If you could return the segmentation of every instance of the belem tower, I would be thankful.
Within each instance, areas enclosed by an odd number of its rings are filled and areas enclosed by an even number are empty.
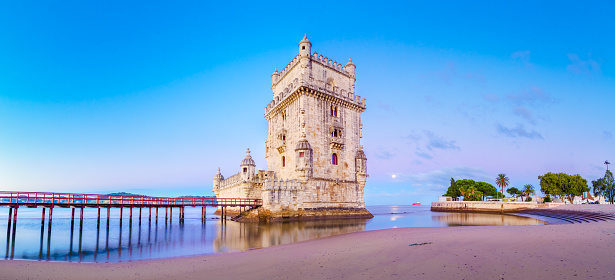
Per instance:
[[[312,43],[305,37],[299,42],[299,52],[282,71],[272,73],[272,85],[273,99],[264,109],[264,116],[268,122],[268,136],[266,142],[267,170],[255,171],[255,163],[249,151],[241,162],[239,172],[225,179],[219,169],[213,180],[213,191],[217,197],[230,198],[262,198],[263,206],[250,211],[248,217],[262,219],[292,218],[373,217],[365,208],[363,195],[367,176],[367,160],[360,142],[362,135],[361,113],[366,109],[366,99],[355,94],[355,64],[349,59],[345,66],[315,52],[311,53]],[[230,208],[231,212],[239,210]]]

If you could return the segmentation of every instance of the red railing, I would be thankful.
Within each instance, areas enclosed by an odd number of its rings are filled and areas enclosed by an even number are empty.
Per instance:
[[[236,198],[181,198],[138,196],[109,195],[97,194],[55,193],[47,192],[22,192],[0,191],[0,206],[53,207],[100,207],[104,208],[111,207],[117,208],[122,207],[162,207],[215,206],[213,207],[224,206],[239,207],[250,206],[254,207],[262,205],[262,199]]]

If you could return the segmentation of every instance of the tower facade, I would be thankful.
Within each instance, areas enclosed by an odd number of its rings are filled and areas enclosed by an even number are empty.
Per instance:
[[[263,201],[263,208],[272,211],[315,211],[331,209],[347,209],[364,210],[363,190],[368,176],[367,171],[367,159],[361,145],[362,131],[361,114],[366,108],[366,100],[355,94],[355,66],[351,59],[343,65],[315,52],[311,53],[312,43],[305,37],[299,43],[299,52],[288,65],[278,72],[277,67],[272,75],[272,101],[265,107],[264,116],[268,123],[268,134],[266,144],[267,171],[260,171],[253,178],[253,194],[259,193]],[[216,175],[220,183],[214,179],[214,186],[219,185],[217,195],[223,198],[225,193],[219,191],[225,184],[221,175]],[[245,168],[242,161],[241,172]]]

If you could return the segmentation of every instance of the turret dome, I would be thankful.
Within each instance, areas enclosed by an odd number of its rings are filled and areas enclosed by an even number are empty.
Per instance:
[[[356,158],[359,159],[365,159],[365,160],[367,159],[365,154],[362,149],[360,150],[358,150],[356,154]]]
[[[250,151],[248,147],[246,157],[242,160],[241,165],[242,166],[255,166],[255,163],[250,154]]]
[[[224,180],[224,178],[220,171],[220,168],[218,168],[218,171],[214,177],[214,180],[220,180],[220,181]]]
[[[301,139],[300,139],[296,145],[295,151],[300,150],[311,150],[311,146],[307,140],[308,139],[303,138]]]

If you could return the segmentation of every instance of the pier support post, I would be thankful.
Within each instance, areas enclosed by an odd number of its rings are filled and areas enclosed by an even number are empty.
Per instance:
[[[147,208],[149,209],[149,222],[151,225],[151,219],[152,215],[151,211],[152,213],[151,208],[152,207]]]
[[[168,217],[168,207],[165,207],[165,225],[167,223]]]
[[[155,223],[158,224],[158,208],[160,207],[156,207],[155,219]]]
[[[11,250],[11,254],[10,258],[13,259],[14,255],[15,245],[16,231],[17,217],[18,211],[18,207],[15,207],[15,208],[13,216],[13,223],[12,238],[11,242],[12,242]]]
[[[109,227],[110,221],[110,207],[108,207],[107,210],[107,227]]]
[[[101,227],[100,226],[100,212],[101,210],[99,206],[97,209],[98,214],[97,215],[97,228]]]
[[[142,213],[142,209],[143,208],[139,207],[139,225],[141,225],[141,219]]]
[[[49,212],[48,223],[49,229],[51,228],[52,224],[52,219],[53,207],[50,207]]]
[[[6,237],[7,235],[6,248],[6,258],[10,257],[9,256],[10,234],[12,218],[12,207],[9,207],[9,211],[7,225],[7,232]]]
[[[172,207],[170,207],[170,220],[169,220],[171,224],[172,222]]]
[[[42,259],[43,251],[44,232],[44,227],[45,213],[45,209],[46,208],[42,207],[42,211],[41,228],[40,242],[39,259]]]
[[[42,211],[41,224],[41,228],[42,230],[44,226],[45,214],[45,209],[46,208],[42,207]]]
[[[83,219],[84,211],[84,207],[81,207],[80,216],[80,228],[84,227],[83,226]]]
[[[123,221],[122,223],[123,215],[123,207],[120,206],[120,214],[119,225],[121,229],[123,223]]]
[[[75,209],[74,207],[71,207],[71,228],[75,227],[74,226],[74,223]]]
[[[132,225],[132,216],[133,208],[131,205],[130,209],[129,220],[129,224]]]

